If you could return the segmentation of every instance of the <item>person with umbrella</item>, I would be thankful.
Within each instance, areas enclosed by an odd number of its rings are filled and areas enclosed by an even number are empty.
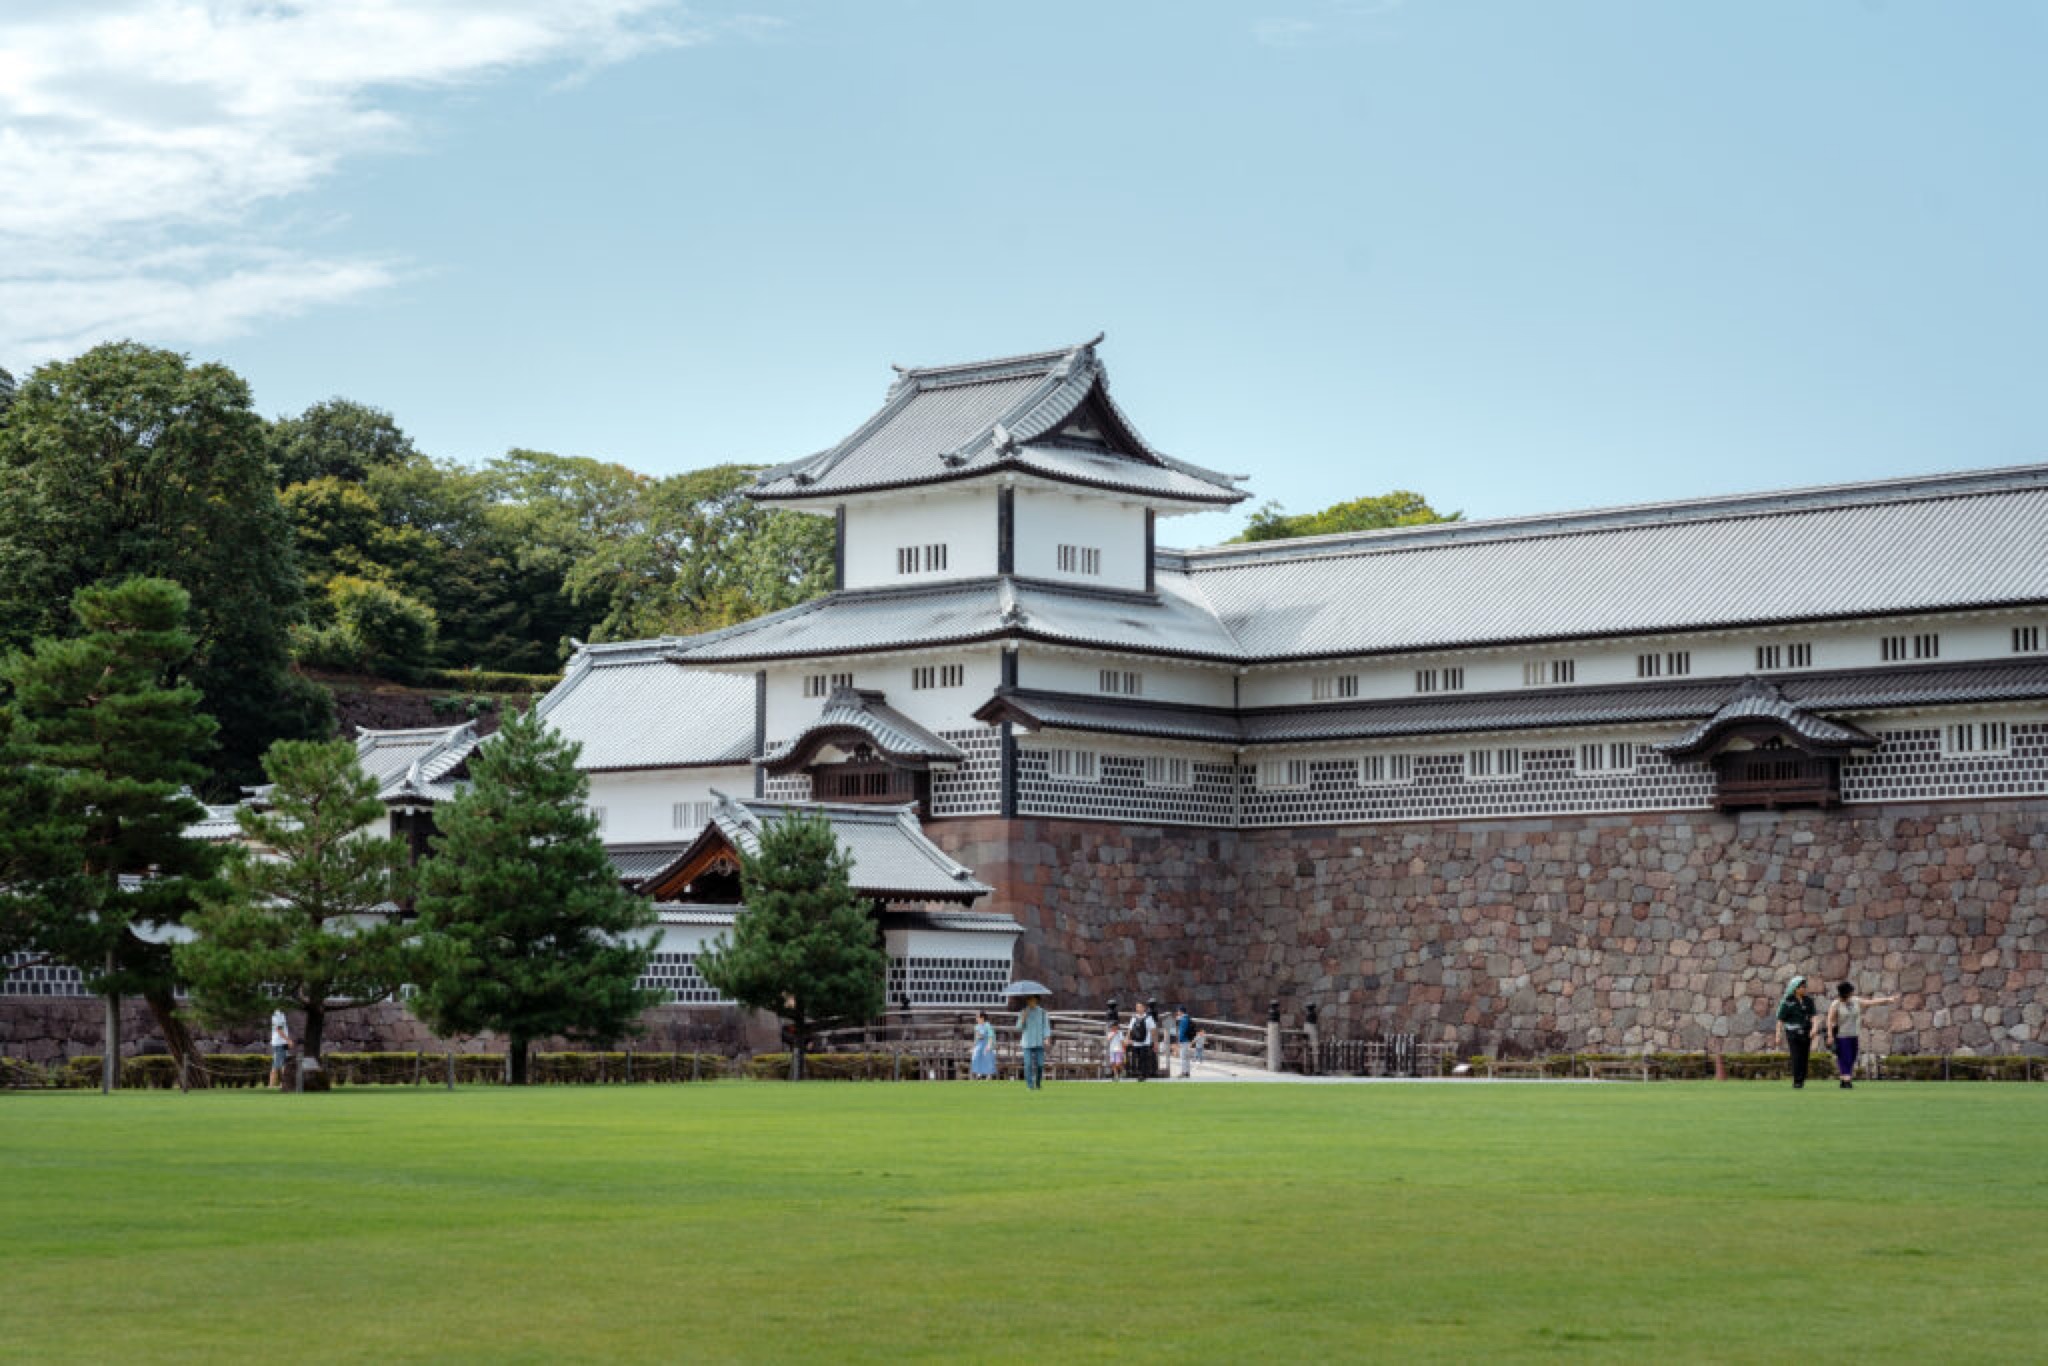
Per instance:
[[[1050,994],[1049,989],[1033,981],[1012,982],[1005,992],[1006,998],[1022,997],[1025,1005],[1019,1014],[1020,1043],[1023,1051],[1025,1080],[1028,1089],[1039,1089],[1043,1078],[1046,1050],[1051,1031],[1049,1016],[1041,1004],[1041,998]]]

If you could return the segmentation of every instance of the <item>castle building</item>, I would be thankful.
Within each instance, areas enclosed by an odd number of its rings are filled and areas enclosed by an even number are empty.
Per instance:
[[[1083,1000],[1140,994],[1243,1017],[1276,996],[1363,1029],[1398,1027],[1579,1045],[1674,1044],[1747,1036],[1788,972],[1849,973],[1906,996],[1911,1040],[1926,1046],[2011,1047],[2040,1039],[2048,778],[2048,465],[1183,551],[1159,544],[1161,520],[1243,500],[1242,480],[1159,453],[1117,406],[1096,343],[988,362],[898,371],[880,409],[834,447],[761,473],[756,500],[834,520],[838,589],[817,600],[706,635],[583,647],[543,709],[579,742],[607,837],[651,870],[697,841],[727,797],[915,811],[923,835],[993,890],[978,905],[891,931],[892,974],[919,1002],[979,1003],[1010,969],[1057,983]],[[678,938],[669,965],[686,980],[692,944]]]
[[[1012,972],[1048,980],[1077,1003],[1146,997],[1248,1019],[1275,998],[1352,1032],[1411,1031],[1472,1043],[1595,1048],[1760,1043],[1784,978],[1795,970],[1901,995],[1889,1048],[2039,1048],[2048,1025],[2048,465],[1182,551],[1160,545],[1161,520],[1241,502],[1243,481],[1152,448],[1112,398],[1096,339],[1061,351],[897,372],[880,409],[832,448],[761,473],[755,499],[834,521],[837,589],[815,601],[704,635],[582,646],[540,709],[581,750],[595,812],[623,879],[656,899],[664,932],[653,981],[681,1005],[718,1005],[694,957],[741,913],[731,872],[761,822],[802,803],[838,827],[889,949],[891,1002],[984,1004]],[[477,739],[458,728],[365,738],[397,828],[421,837]]]

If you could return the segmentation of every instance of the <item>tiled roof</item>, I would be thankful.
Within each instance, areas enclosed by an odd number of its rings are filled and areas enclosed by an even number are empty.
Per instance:
[[[859,892],[884,899],[972,901],[993,891],[924,836],[913,806],[843,804],[739,799],[717,794],[711,822],[745,858],[759,852],[759,836],[763,826],[795,812],[823,817],[852,861],[852,883]]]
[[[803,658],[1011,638],[1181,656],[1234,658],[1235,644],[1206,606],[1179,584],[1163,584],[1158,595],[1079,589],[1038,581],[999,577],[958,581],[926,587],[851,591],[834,594],[718,632],[674,643],[669,647],[677,663],[713,665],[783,658]]]
[[[205,807],[206,815],[203,819],[185,827],[182,833],[185,838],[203,842],[214,843],[239,840],[242,833],[235,813],[240,809],[240,804]]]
[[[885,703],[883,692],[841,687],[834,690],[819,715],[792,738],[763,755],[763,762],[772,770],[801,758],[813,742],[834,732],[855,731],[866,737],[875,750],[894,760],[955,765],[963,759],[960,750]]]
[[[379,782],[379,797],[387,802],[408,800],[438,803],[453,799],[461,786],[454,776],[481,742],[472,724],[464,723],[448,727],[380,731],[361,729],[356,734],[357,761],[364,771]]]
[[[1001,913],[926,909],[922,910],[890,910],[884,917],[885,929],[924,929],[955,932],[1001,934],[1013,937],[1023,934],[1023,926],[1011,916]]]
[[[958,480],[1008,469],[1056,480],[1194,503],[1231,504],[1246,497],[1227,476],[1166,457],[1146,444],[1109,397],[1106,373],[1094,349],[1099,339],[1061,350],[953,366],[901,369],[880,410],[849,437],[826,451],[761,472],[753,496],[769,500],[804,499]],[[1102,447],[1077,443],[1060,433],[1093,399],[1106,442]]]
[[[669,925],[729,928],[736,922],[738,916],[745,908],[741,906],[715,906],[675,903],[657,903],[654,908],[658,924]]]
[[[573,658],[562,681],[537,704],[543,719],[566,737],[583,745],[578,765],[586,771],[745,765],[751,760],[754,743],[754,686],[751,679],[684,668],[668,656],[683,642],[670,638],[615,645],[585,645]]]
[[[1656,747],[1675,757],[1691,757],[1707,749],[1717,736],[1746,722],[1765,721],[1780,725],[1821,751],[1838,752],[1875,746],[1878,741],[1859,729],[1816,714],[1789,700],[1777,685],[1766,679],[1754,677],[1747,679],[1729,701],[1679,739]]]
[[[1043,728],[1256,747],[1342,740],[1390,739],[1517,730],[1706,721],[1742,699],[1746,684],[1725,678],[1384,700],[1242,711],[1012,690],[1002,692],[978,714],[989,720],[1004,714]],[[1783,675],[1771,679],[1788,714],[1803,713],[1812,736],[1861,736],[1861,732],[1812,714],[1869,712],[1928,706],[1980,704],[2048,698],[2048,657],[2036,659]]]
[[[1543,518],[1419,528],[1165,555],[1161,564],[1186,569],[1194,593],[1211,605],[1246,660],[1352,656],[1540,640],[1583,639],[2048,601],[2048,466]]]
[[[624,882],[636,883],[666,869],[690,846],[686,843],[607,844],[606,851],[619,878]]]

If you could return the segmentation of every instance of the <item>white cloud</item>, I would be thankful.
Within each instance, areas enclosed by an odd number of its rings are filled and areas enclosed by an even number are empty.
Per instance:
[[[713,31],[690,25],[671,0],[101,0],[92,4],[11,0],[0,11],[0,360],[17,369],[110,337],[198,343],[234,334],[257,322],[381,287],[395,278],[389,262],[319,257],[262,240],[261,210],[317,185],[349,157],[405,146],[409,130],[388,104],[397,92],[470,86],[522,68],[554,64],[582,72],[654,49],[705,41]]]

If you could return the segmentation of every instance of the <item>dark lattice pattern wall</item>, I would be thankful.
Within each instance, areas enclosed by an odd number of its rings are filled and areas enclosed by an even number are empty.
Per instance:
[[[934,775],[931,788],[931,814],[937,817],[994,814],[1001,810],[1001,747],[999,731],[989,726],[969,730],[939,732],[940,737],[961,751],[964,760],[955,770]]]
[[[641,988],[662,993],[661,1002],[688,1005],[729,1005],[733,1003],[704,980],[696,966],[697,955],[693,952],[660,951],[655,953],[638,983]]]
[[[85,989],[83,975],[78,969],[61,964],[43,963],[28,965],[39,956],[30,952],[15,952],[0,957],[0,996],[33,997],[87,997],[92,994]]]
[[[1081,782],[1049,776],[1046,750],[1019,749],[1018,804],[1019,814],[1087,817],[1128,820],[1147,823],[1229,826],[1234,823],[1231,789],[1236,769],[1231,763],[1196,760],[1190,766],[1191,783],[1186,786],[1146,785],[1143,758],[1106,753],[1099,756],[1097,780]]]
[[[2014,723],[2009,730],[2009,753],[2002,755],[1948,758],[1942,754],[1942,727],[1882,732],[1880,748],[1845,759],[1841,774],[1843,801],[1852,803],[1939,798],[1976,798],[2034,794],[2048,791],[2048,723]]]
[[[809,773],[794,773],[783,775],[767,775],[764,780],[763,794],[766,799],[782,801],[802,801],[812,799],[812,785]]]
[[[1521,774],[1510,779],[1476,779],[1467,777],[1465,752],[1419,754],[1414,757],[1412,782],[1361,787],[1353,760],[1312,761],[1306,788],[1260,790],[1250,765],[1241,771],[1243,827],[1344,822],[1400,821],[1659,810],[1707,809],[1712,805],[1713,772],[1704,765],[1676,765],[1653,751],[1638,745],[1635,772],[1581,775],[1576,767],[1576,746],[1521,749]],[[1490,748],[1513,747],[1509,741],[1498,741]]]
[[[907,994],[914,1006],[995,1006],[1003,1004],[1002,991],[1010,979],[1009,958],[987,958],[912,956],[907,958],[890,957],[887,978],[888,1003],[893,1007]]]

